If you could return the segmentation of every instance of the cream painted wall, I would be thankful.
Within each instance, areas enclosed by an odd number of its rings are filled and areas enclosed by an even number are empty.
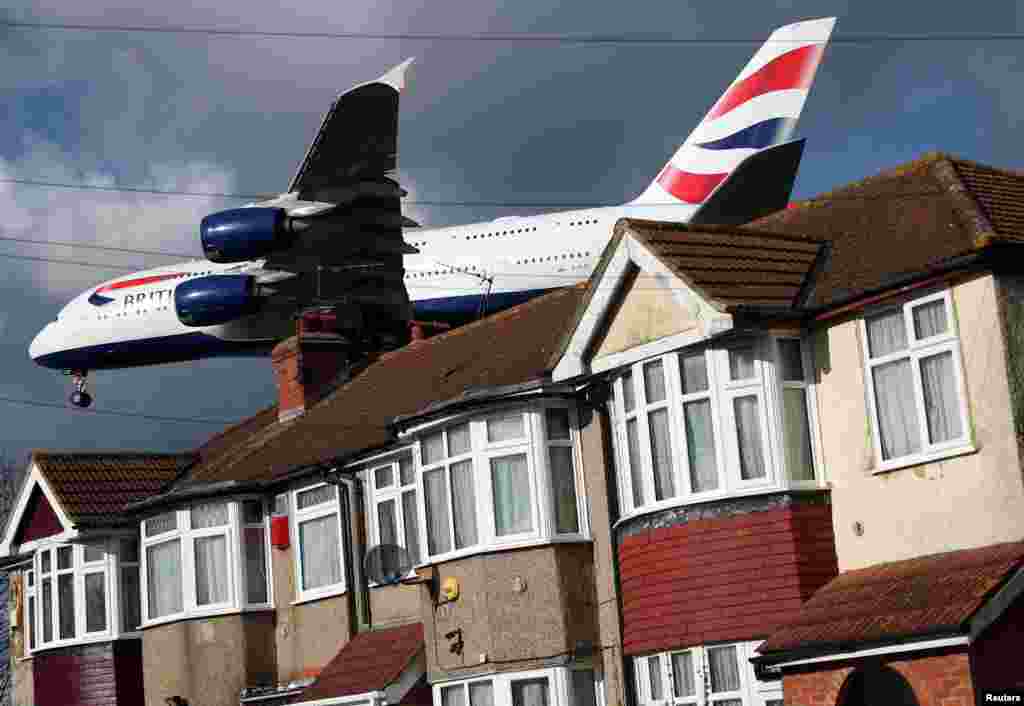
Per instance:
[[[816,333],[817,396],[826,478],[832,485],[833,518],[840,571],[922,555],[1024,539],[1024,488],[1010,405],[1004,348],[993,277],[986,275],[954,286],[952,294],[957,315],[968,400],[977,451],[967,455],[875,474],[863,363],[859,318],[833,325]],[[851,529],[855,520],[864,524],[864,534],[858,538]]]

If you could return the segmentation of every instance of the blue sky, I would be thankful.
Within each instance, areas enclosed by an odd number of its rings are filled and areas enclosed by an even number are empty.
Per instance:
[[[332,96],[355,83],[375,77],[408,56],[418,57],[414,85],[402,101],[399,162],[405,185],[415,198],[434,201],[625,202],[641,191],[773,27],[800,19],[837,15],[836,37],[1024,33],[1024,12],[1015,2],[947,3],[807,0],[634,3],[420,0],[314,0],[279,9],[230,0],[178,9],[154,0],[12,1],[0,14],[8,22],[207,27],[285,32],[606,34],[685,39],[747,39],[751,42],[591,45],[567,43],[229,37],[190,34],[32,30],[0,26],[0,177],[205,192],[277,193],[286,187]],[[808,141],[795,196],[804,198],[938,149],[1005,168],[1024,169],[1018,123],[1024,40],[832,42],[797,129]],[[45,189],[0,183],[1,235],[199,254],[197,223],[205,213],[238,203],[221,199]],[[96,408],[166,416],[239,419],[273,401],[275,391],[268,359],[208,361],[92,375]],[[68,379],[30,363],[26,350],[31,337],[72,295],[119,271],[0,258],[0,397],[63,404],[68,392]],[[0,403],[0,451],[19,457],[32,448],[177,450],[192,447],[219,429],[218,424],[187,424]],[[0,252],[142,268],[174,262],[163,258],[0,242]],[[509,208],[440,206],[409,209],[414,218],[433,226],[530,212]]]

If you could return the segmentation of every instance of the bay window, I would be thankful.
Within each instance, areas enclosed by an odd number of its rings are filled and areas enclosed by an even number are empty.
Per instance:
[[[563,667],[519,672],[506,672],[479,676],[468,680],[440,684],[433,687],[434,706],[597,706],[603,702],[600,685],[595,680],[594,670],[584,664],[568,668]]]
[[[782,700],[782,686],[780,681],[761,681],[757,679],[749,659],[755,655],[757,642],[740,643],[691,647],[633,659],[639,705],[646,706],[775,706]]]
[[[610,409],[614,423],[614,443],[619,460],[620,499],[625,513],[692,502],[734,493],[759,492],[815,479],[813,455],[813,399],[809,391],[807,351],[799,339],[762,337],[743,340],[727,347],[685,350],[632,364],[613,381]]]
[[[344,590],[344,578],[342,568],[340,521],[340,508],[336,486],[321,484],[293,491],[295,510],[295,530],[298,560],[297,564],[298,600],[306,600],[335,594]]]
[[[433,560],[489,548],[522,544],[560,536],[576,538],[587,534],[580,509],[573,425],[570,408],[549,404],[492,411],[464,419],[424,434],[418,444],[419,475],[422,489],[426,556]],[[378,533],[385,529],[384,518],[391,522],[393,489],[381,486],[375,478],[374,487]],[[410,527],[406,518],[401,529]]]
[[[134,633],[137,627],[125,622],[125,616],[138,615],[139,592],[132,594],[119,589],[116,577],[129,568],[133,557],[123,553],[120,539],[101,539],[82,543],[45,546],[35,552],[32,569],[26,571],[27,624],[29,650],[43,649],[87,642],[112,640],[126,633]]]
[[[950,293],[946,290],[868,315],[862,321],[862,334],[866,343],[865,368],[875,451],[881,470],[924,461],[969,449],[971,445],[959,345]]]
[[[199,615],[208,615],[269,606],[269,579],[266,569],[266,535],[265,514],[260,500],[216,500],[199,502],[189,507],[167,511],[142,521],[142,568],[143,586],[139,586],[138,548],[125,546],[126,555],[136,561],[124,563],[120,576],[122,596],[141,593],[146,597],[144,621],[149,622]],[[126,615],[124,620],[139,620],[138,616]]]

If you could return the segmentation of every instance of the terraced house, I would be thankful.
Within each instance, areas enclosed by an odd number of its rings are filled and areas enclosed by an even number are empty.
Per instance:
[[[215,437],[190,455],[37,453],[0,549],[15,578],[16,703],[274,704],[430,704],[437,706],[755,706],[868,703],[971,704],[987,689],[1023,686],[1009,661],[1023,647],[1024,479],[1021,466],[1024,212],[1024,177],[941,155],[931,155],[745,226],[728,228],[620,221],[591,281],[369,360],[351,361],[339,336],[310,329],[278,346],[272,360],[279,403]],[[404,546],[414,565],[399,582],[375,583],[364,561],[376,545]]]

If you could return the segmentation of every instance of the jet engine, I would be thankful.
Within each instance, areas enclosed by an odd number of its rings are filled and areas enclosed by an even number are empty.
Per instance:
[[[255,278],[247,275],[211,275],[180,283],[175,289],[174,294],[175,310],[180,321],[185,325],[196,327],[222,324],[258,312],[264,300],[256,294]]]
[[[206,258],[215,263],[230,263],[261,258],[274,251],[290,247],[294,241],[296,234],[307,227],[306,223],[289,217],[283,208],[252,207],[225,210],[208,215],[201,220],[200,231],[202,247]]]

